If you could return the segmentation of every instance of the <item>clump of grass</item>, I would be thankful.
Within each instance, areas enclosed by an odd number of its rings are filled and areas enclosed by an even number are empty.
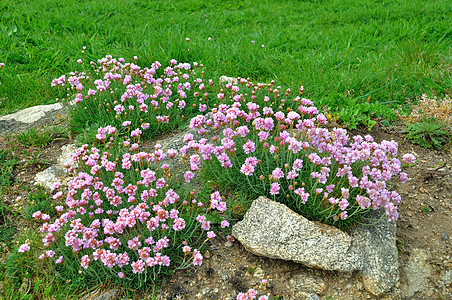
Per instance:
[[[415,143],[427,148],[434,148],[439,149],[447,145],[450,145],[452,141],[452,99],[447,94],[444,98],[440,99],[436,97],[430,97],[425,94],[423,94],[416,104],[410,105],[410,110],[409,114],[403,112],[401,107],[397,113],[398,117],[404,122],[406,123],[406,130],[410,139]]]
[[[439,121],[437,121],[433,118],[425,118],[420,121],[415,123],[407,124],[406,129],[408,138],[412,140],[413,143],[418,144],[425,148],[431,148],[440,149],[444,147],[447,149],[446,145],[451,145],[452,139],[452,129],[447,125]]]
[[[34,219],[33,215],[37,210],[45,214],[49,215],[50,219],[56,217],[55,205],[53,200],[51,196],[47,190],[43,187],[37,186],[36,190],[33,191],[28,194],[28,201],[29,205],[25,207],[22,211],[23,216],[27,221],[31,221]]]
[[[408,124],[411,124],[420,122],[424,122],[427,120],[433,120],[439,122],[448,127],[452,129],[452,100],[448,94],[443,98],[439,99],[436,97],[430,97],[426,94],[422,94],[422,96],[418,100],[416,104],[410,105],[410,110],[411,110],[409,114],[405,114],[399,109],[397,115],[400,119]]]
[[[52,126],[52,127],[40,129],[32,128],[25,131],[21,133],[17,134],[16,138],[18,142],[22,145],[26,147],[35,147],[42,148],[47,146],[53,142],[59,140],[67,138],[68,136],[67,132],[62,128],[56,126]]]
[[[13,178],[12,173],[14,168],[17,164],[17,159],[5,150],[0,150],[0,195],[8,188],[13,181]]]

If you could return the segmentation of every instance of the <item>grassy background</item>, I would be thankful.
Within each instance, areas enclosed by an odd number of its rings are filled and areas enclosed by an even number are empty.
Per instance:
[[[0,73],[0,115],[38,104],[50,104],[63,95],[49,85],[52,79],[75,69],[77,59],[82,57],[81,48],[88,47],[83,59],[96,60],[107,54],[130,59],[137,54],[139,65],[146,66],[158,59],[165,66],[172,57],[181,62],[197,61],[205,65],[208,78],[217,78],[222,75],[249,77],[261,81],[275,80],[284,86],[296,88],[304,84],[307,96],[315,101],[335,107],[345,102],[348,106],[368,102],[372,104],[382,103],[394,107],[424,92],[449,93],[452,85],[452,28],[450,24],[452,9],[448,0],[428,1],[421,0],[405,1],[284,1],[200,1],[88,0],[84,1],[68,0],[3,0],[0,4],[0,62],[5,62],[5,68]],[[348,111],[349,117],[363,109]]]

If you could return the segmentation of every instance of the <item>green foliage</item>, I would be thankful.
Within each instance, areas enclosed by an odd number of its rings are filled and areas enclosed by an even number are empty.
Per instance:
[[[12,174],[13,170],[17,163],[17,160],[10,154],[9,154],[4,150],[0,150],[0,195],[4,192],[7,187],[13,182],[13,178]]]
[[[13,238],[16,233],[16,228],[12,220],[13,212],[10,207],[10,206],[5,203],[2,198],[0,201],[0,253],[4,253],[7,249],[11,248],[13,242]]]
[[[327,106],[328,111],[337,119],[339,119],[344,126],[350,129],[355,129],[361,124],[365,126],[370,130],[376,123],[375,119],[380,119],[395,120],[396,116],[393,110],[389,109],[382,104],[369,102],[371,95],[364,97],[358,97],[353,99],[349,96],[347,96],[334,92],[329,94],[326,98],[321,99],[320,103]]]
[[[56,211],[54,207],[54,202],[55,202],[49,194],[47,190],[43,187],[38,186],[36,190],[30,193],[29,193],[28,197],[30,205],[24,208],[23,212],[23,216],[26,220],[31,221],[33,220],[32,214],[37,211],[41,211],[43,213],[47,214],[51,217],[56,217]]]
[[[440,149],[446,145],[450,145],[452,140],[452,132],[450,128],[441,122],[437,122],[434,118],[424,118],[421,122],[409,124],[406,128],[409,137],[413,142],[422,146],[422,147]]]
[[[42,153],[39,149],[35,151],[31,148],[27,149],[29,150],[24,150],[22,154],[23,154],[24,160],[25,162],[23,166],[24,168],[29,166],[34,167],[40,168],[43,167],[50,165],[50,163],[46,160],[41,157]]]
[[[47,146],[53,142],[57,140],[67,138],[67,134],[63,128],[53,126],[55,127],[45,128],[43,130],[39,130],[35,128],[32,128],[28,130],[18,134],[16,138],[19,143],[26,147],[37,147],[42,148]]]
[[[426,213],[430,212],[430,208],[427,204],[425,207],[424,205],[421,209],[422,213],[426,214]]]
[[[373,91],[371,103],[403,104],[406,99],[427,91],[445,93],[452,85],[450,52],[451,32],[449,17],[451,10],[448,0],[431,1],[377,2],[371,4],[367,1],[336,1],[326,4],[322,1],[281,3],[272,1],[262,2],[256,0],[235,4],[231,2],[191,0],[176,4],[169,0],[154,2],[112,0],[107,5],[98,1],[82,1],[75,6],[73,0],[58,1],[54,0],[17,1],[5,0],[0,3],[0,60],[6,64],[0,75],[0,115],[36,104],[47,104],[65,96],[66,90],[48,89],[51,79],[75,69],[82,47],[86,46],[85,59],[95,61],[102,55],[109,54],[129,60],[137,54],[139,64],[148,66],[155,60],[166,62],[173,58],[181,62],[197,61],[211,68],[205,75],[215,79],[222,75],[250,77],[255,81],[266,82],[276,79],[287,87],[302,84],[307,87],[306,96],[315,100],[335,92],[353,94],[352,98],[364,97]],[[368,110],[367,115],[375,108],[360,107],[357,112]],[[351,116],[353,112],[342,112],[344,116]]]

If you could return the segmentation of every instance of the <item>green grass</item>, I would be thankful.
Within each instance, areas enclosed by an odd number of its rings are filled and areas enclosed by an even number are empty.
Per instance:
[[[64,96],[60,90],[50,88],[50,80],[76,68],[76,59],[82,57],[81,48],[86,45],[85,60],[95,60],[109,54],[130,59],[137,54],[139,64],[145,66],[159,59],[165,66],[172,57],[182,62],[197,61],[204,64],[208,76],[214,78],[224,75],[250,77],[255,80],[264,81],[276,80],[283,85],[295,88],[302,84],[306,87],[306,95],[315,101],[333,106],[333,112],[348,119],[355,112],[335,112],[335,93],[346,96],[357,104],[366,102],[371,94],[370,103],[384,103],[394,106],[425,92],[449,92],[452,85],[451,66],[452,55],[450,17],[452,10],[448,0],[430,1],[315,1],[305,2],[283,1],[126,1],[26,0],[22,1],[4,0],[0,5],[0,62],[5,62],[5,68],[0,73],[0,115],[33,105],[51,103],[58,97]],[[367,110],[369,115],[389,117],[382,111],[372,114],[374,107],[364,104],[358,111]],[[191,42],[184,41],[187,36]]]
[[[3,150],[0,150],[0,196],[2,196],[2,194],[9,186],[13,181],[13,177],[12,173],[14,168],[17,163],[17,160],[10,154]]]
[[[55,141],[64,139],[68,137],[68,135],[63,128],[54,126],[56,127],[43,128],[45,129],[41,130],[35,128],[31,128],[23,132],[19,133],[16,137],[17,141],[23,146],[28,147],[34,147],[43,148]]]

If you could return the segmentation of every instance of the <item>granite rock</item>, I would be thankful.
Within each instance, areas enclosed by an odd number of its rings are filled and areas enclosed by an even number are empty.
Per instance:
[[[289,260],[315,268],[348,272],[362,269],[363,258],[354,251],[351,238],[348,234],[336,228],[326,225],[312,222],[294,212],[282,204],[260,196],[254,202],[242,221],[233,226],[232,233],[242,244],[247,250],[257,255],[278,259]]]
[[[362,225],[357,227],[352,234],[355,246],[360,248],[364,262],[361,274],[363,280],[364,288],[375,296],[379,296],[386,292],[390,291],[399,279],[398,264],[398,253],[396,245],[396,226],[395,222],[390,222],[384,217],[379,223],[372,225]],[[378,218],[380,211],[377,211],[373,214]]]
[[[394,222],[389,222],[384,218],[378,224],[358,226],[350,235],[336,228],[316,222],[312,222],[294,212],[282,204],[275,202],[264,197],[259,197],[253,203],[242,221],[233,226],[232,233],[248,251],[260,256],[297,262],[310,267],[333,271],[347,272],[360,271],[365,289],[377,297],[389,292],[399,279],[398,268],[398,254],[395,239],[396,226]],[[384,212],[374,211],[372,217],[378,218]]]
[[[406,265],[403,269],[403,275],[404,281],[401,282],[401,287],[402,297],[407,298],[413,297],[416,292],[420,292],[428,290],[428,279],[432,272],[432,268],[427,261],[429,259],[429,255],[427,251],[422,249],[412,249],[409,259]]]
[[[72,144],[61,146],[61,154],[58,159],[56,164],[48,168],[43,171],[36,174],[34,180],[35,178],[35,184],[38,184],[50,190],[54,190],[53,185],[57,182],[64,184],[67,182],[69,178],[67,174],[67,170],[65,167],[65,163],[72,163],[71,154],[75,152],[75,147]]]

